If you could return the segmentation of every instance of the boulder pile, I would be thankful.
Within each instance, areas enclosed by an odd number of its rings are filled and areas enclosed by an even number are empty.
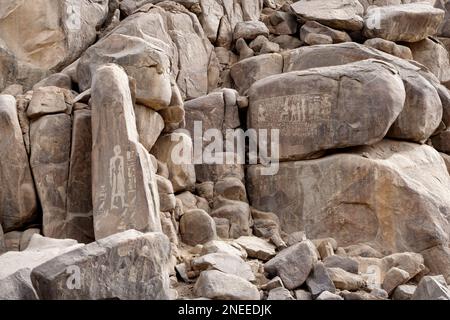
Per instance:
[[[172,0],[125,0],[37,1],[3,0],[0,9],[0,299],[212,299],[241,300],[450,300],[450,7],[445,0]]]

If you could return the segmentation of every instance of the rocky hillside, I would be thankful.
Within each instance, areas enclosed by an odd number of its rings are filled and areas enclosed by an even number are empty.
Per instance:
[[[0,0],[0,299],[183,299],[312,300],[450,299],[450,56],[450,0],[178,0]]]

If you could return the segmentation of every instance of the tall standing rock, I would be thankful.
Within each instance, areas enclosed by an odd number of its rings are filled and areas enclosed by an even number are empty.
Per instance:
[[[65,224],[66,214],[66,202],[69,171],[70,148],[71,142],[71,127],[72,123],[70,115],[63,113],[60,114],[46,115],[31,122],[30,131],[30,140],[31,148],[30,163],[37,191],[43,212],[43,232],[45,236],[53,238],[66,238]]]
[[[67,199],[67,215],[66,219],[67,237],[83,243],[87,243],[94,240],[92,204],[91,167],[91,153],[92,145],[91,122],[91,110],[87,109],[74,110],[73,119],[72,137]]]
[[[0,95],[0,222],[3,226],[5,232],[21,227],[34,218],[37,204],[36,199],[36,195],[23,138],[18,119],[16,108],[16,102],[13,96],[5,95]]]
[[[139,142],[133,105],[127,75],[120,66],[109,64],[99,68],[93,78],[92,85],[92,137],[93,141],[92,154],[92,186],[95,238],[100,239],[115,233],[130,229],[134,229],[145,232],[161,230],[159,215],[159,198],[150,156],[147,151]]]

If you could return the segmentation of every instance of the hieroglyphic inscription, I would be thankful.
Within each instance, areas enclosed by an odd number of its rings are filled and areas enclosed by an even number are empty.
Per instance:
[[[302,131],[306,133],[315,128],[318,122],[325,121],[330,118],[332,110],[332,95],[328,94],[302,94],[298,95],[290,95],[273,97],[259,100],[254,104],[258,113],[258,127],[286,129],[292,129],[296,132]]]

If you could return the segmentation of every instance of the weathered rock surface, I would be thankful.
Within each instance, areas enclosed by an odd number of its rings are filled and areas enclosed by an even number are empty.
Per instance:
[[[27,223],[31,222],[36,216],[37,204],[36,193],[26,151],[18,118],[16,107],[16,101],[13,96],[7,95],[0,95],[0,168],[0,222],[5,232],[22,227]]]
[[[312,271],[306,281],[306,285],[314,298],[318,297],[322,292],[327,291],[331,293],[335,293],[335,286],[333,282],[328,274],[327,269],[322,262],[317,262],[314,266]]]
[[[229,238],[238,238],[242,236],[247,236],[251,235],[251,217],[250,208],[248,204],[244,202],[228,200],[224,199],[217,206],[211,213],[212,218],[223,218],[229,220]]]
[[[416,290],[416,286],[412,285],[401,285],[397,287],[392,295],[392,299],[395,300],[410,300],[414,294],[415,290]]]
[[[394,124],[394,128],[389,133],[390,137],[420,142],[426,141],[435,131],[439,125],[442,118],[442,105],[445,94],[440,87],[438,79],[424,67],[419,64],[413,64],[404,60],[375,49],[360,45],[356,43],[343,43],[339,44],[305,47],[292,50],[284,55],[284,64],[283,71],[285,72],[345,64],[357,61],[369,59],[378,59],[393,64],[396,68],[405,85],[406,93],[406,98],[405,105],[398,119]]]
[[[20,269],[20,270],[3,279],[0,279],[0,299],[5,300],[37,300],[38,298],[36,293],[32,285],[30,277],[30,269]]]
[[[224,47],[228,48],[232,45],[233,33],[237,23],[244,21],[258,21],[263,7],[263,1],[259,0],[241,0],[230,2],[226,2],[215,0],[199,0],[201,11],[199,18],[205,33],[210,41],[219,47]]]
[[[308,43],[307,38],[307,36],[312,34],[317,35],[322,35],[330,37],[332,41],[332,43],[351,42],[352,40],[349,35],[345,32],[333,29],[329,27],[323,25],[315,21],[307,21],[300,29],[300,39]],[[313,43],[309,43],[311,45]]]
[[[70,159],[71,133],[72,123],[70,115],[63,113],[42,116],[30,123],[30,141],[31,147],[30,164],[32,171],[37,192],[43,212],[43,233],[46,237],[57,238],[67,238],[65,224],[67,213],[67,200]]]
[[[390,54],[398,57],[404,59],[411,60],[413,59],[413,55],[411,51],[411,49],[406,46],[396,44],[395,42],[379,38],[372,38],[364,42],[364,45],[371,47]]]
[[[196,16],[181,5],[173,2],[166,1],[156,6],[149,4],[138,9],[136,13],[123,20],[111,33],[116,34],[141,38],[152,46],[154,50],[165,54],[170,58],[171,64],[170,72],[173,78],[177,79],[177,83],[183,98],[190,99],[204,95],[216,87],[219,75],[218,64],[212,45],[208,40]]]
[[[354,31],[362,29],[363,25],[363,21],[362,16],[364,12],[363,6],[356,0],[327,0],[329,1],[315,0],[311,1],[307,0],[300,0],[291,5],[292,10],[296,13],[298,17],[306,21],[313,20],[333,28]]]
[[[294,289],[302,285],[306,280],[318,259],[314,246],[310,241],[306,240],[296,244],[282,251],[276,256],[267,262],[264,266],[264,270],[273,276],[278,275],[282,280],[287,289]]]
[[[438,153],[429,146],[386,140],[372,146],[357,148],[349,153],[337,154],[320,159],[304,162],[286,162],[280,164],[279,173],[274,176],[263,176],[259,174],[260,166],[250,166],[248,174],[248,193],[253,206],[261,210],[275,212],[279,217],[282,228],[288,232],[303,230],[312,238],[331,236],[337,240],[339,245],[345,245],[368,242],[385,251],[412,251],[419,252],[435,245],[448,243],[448,220],[450,180],[444,162]],[[311,194],[309,190],[322,190],[317,193]]]
[[[283,69],[283,57],[279,54],[274,53],[270,54],[265,54],[245,59],[233,65],[230,70],[231,77],[232,77],[238,91],[242,94],[246,92],[254,82],[269,76],[282,73]]]
[[[421,252],[424,259],[424,263],[433,275],[443,275],[448,282],[450,275],[450,247],[444,245],[436,246]]]
[[[394,41],[417,42],[437,33],[439,27],[444,17],[444,11],[439,9],[433,8],[431,5],[423,3],[413,3],[409,4],[404,4],[369,8],[364,19],[364,35],[369,38],[382,38],[386,40]]]
[[[194,246],[198,244],[203,244],[209,241],[213,240],[217,237],[216,232],[216,226],[214,221],[212,217],[207,213],[203,210],[199,209],[194,209],[184,213],[180,220],[180,231],[183,242]]]
[[[267,300],[295,300],[292,296],[290,292],[290,291],[285,288],[279,287],[280,288],[276,288],[269,291],[269,296],[268,294]]]
[[[139,136],[139,140],[144,147],[149,151],[151,150],[164,128],[164,120],[159,113],[147,107],[142,105],[136,104],[134,110],[135,110],[136,122],[137,129]]]
[[[326,291],[324,291],[315,299],[320,301],[324,300],[343,300],[345,299],[336,294]]]
[[[91,129],[91,110],[87,109],[82,109],[73,111],[72,137],[71,140],[70,163],[67,192],[66,236],[83,243],[87,243],[92,242],[95,238],[94,234],[93,219],[91,171],[92,130]]]
[[[184,133],[176,133],[178,132],[160,136],[151,150],[152,154],[159,160],[165,163],[169,170],[169,179],[173,186],[174,192],[178,192],[187,190],[191,190],[194,188],[196,180],[195,169],[192,159],[193,147],[192,139]]]
[[[85,0],[79,1],[38,0],[31,3],[23,1],[5,0],[0,11],[0,31],[1,37],[5,44],[13,54],[16,65],[13,71],[12,81],[16,80],[29,88],[48,74],[49,70],[56,71],[69,64],[81,55],[84,50],[96,40],[97,30],[104,22],[108,13],[108,1],[104,0],[94,1]],[[27,21],[27,23],[16,23],[19,21]],[[0,92],[3,88],[0,82]]]
[[[281,160],[297,160],[315,156],[322,150],[361,145],[371,145],[384,137],[402,110],[405,100],[404,88],[401,79],[393,66],[380,61],[370,60],[341,66],[293,72],[272,76],[258,81],[251,86],[248,93],[250,102],[248,127],[256,129],[280,128],[279,156]],[[370,86],[370,93],[366,90]]]
[[[235,255],[243,259],[247,259],[247,252],[235,242],[232,242],[228,243],[223,241],[217,240],[213,240],[204,244],[202,250],[201,254],[218,253],[225,253],[231,255]]]
[[[428,68],[442,83],[446,83],[450,81],[450,67],[449,54],[446,48],[437,39],[433,38],[428,38],[418,42],[410,43],[408,45],[411,50],[412,54],[414,60],[422,64]]]
[[[255,277],[250,266],[241,258],[235,255],[231,255],[226,253],[211,253],[202,256],[191,261],[191,266],[194,271],[217,270],[227,274],[230,274],[238,276],[248,281],[254,281]]]
[[[170,255],[170,244],[168,238],[161,233],[142,233],[135,230],[129,230],[108,237],[80,248],[61,255],[33,269],[31,277],[34,286],[40,299],[119,299],[123,300],[130,299],[144,300],[149,299],[167,299],[169,295],[168,263]]]
[[[357,261],[349,257],[341,256],[337,255],[333,255],[328,257],[323,260],[324,266],[328,268],[340,268],[348,272],[357,274],[359,265]]]
[[[194,292],[197,296],[211,299],[228,300],[260,300],[260,295],[257,289],[254,285],[238,276],[228,274],[215,270],[208,270],[201,273],[194,287]]]
[[[336,288],[342,290],[347,290],[354,291],[364,287],[365,285],[365,281],[361,276],[350,273],[342,269],[338,268],[327,268],[327,273]]]
[[[247,251],[248,257],[258,259],[264,261],[268,261],[276,255],[275,247],[271,244],[264,240],[256,237],[243,236],[238,238],[235,242],[245,249]]]
[[[411,299],[412,300],[450,300],[450,291],[445,280],[443,276],[425,276],[419,283]]]
[[[409,273],[403,270],[396,267],[392,267],[386,274],[384,278],[383,285],[382,285],[384,290],[389,294],[391,294],[394,289],[408,281],[410,277]]]
[[[103,39],[87,50],[81,58],[77,68],[77,76],[79,80],[80,89],[83,91],[90,87],[96,71],[101,65],[108,63],[114,63],[123,67],[128,75],[132,77],[136,80],[136,98],[137,102],[158,110],[168,107],[170,103],[172,94],[172,90],[170,82],[170,61],[167,55],[150,43],[138,37],[120,34],[113,34]]]
[[[159,197],[150,157],[147,151],[139,142],[134,111],[127,77],[123,69],[110,63],[98,69],[93,79],[92,92],[92,184],[95,239],[100,239],[116,233],[130,229],[134,229],[145,232],[161,230],[159,215]]]
[[[0,298],[9,300],[30,299],[34,300],[38,298],[34,288],[31,282],[30,275],[32,269],[61,254],[78,248],[83,245],[79,244],[74,240],[59,240],[47,238],[34,234],[31,239],[28,247],[24,250],[20,252],[16,252],[10,251],[0,256],[0,289]]]
[[[0,254],[4,253],[6,249],[5,245],[4,236],[3,230],[1,224],[0,225]]]

